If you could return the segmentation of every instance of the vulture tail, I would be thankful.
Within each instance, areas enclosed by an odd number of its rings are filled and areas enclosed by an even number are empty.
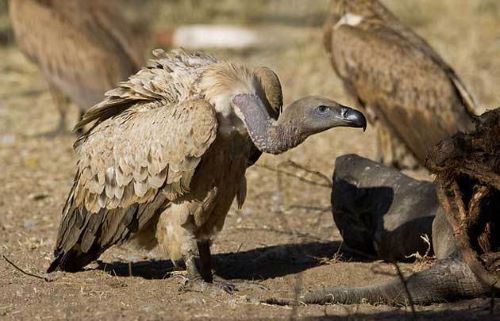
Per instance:
[[[86,265],[97,259],[106,248],[101,245],[98,239],[101,233],[104,215],[101,213],[91,214],[78,208],[74,208],[71,212],[64,216],[60,226],[58,238],[54,252],[54,259],[47,271],[49,273],[55,271],[62,271],[75,272],[80,270]]]
[[[58,270],[72,272],[78,271],[88,264],[97,259],[102,253],[113,245],[120,244],[130,239],[149,226],[157,221],[162,209],[158,205],[164,201],[163,195],[158,192],[151,204],[141,206],[136,203],[124,208],[106,209],[102,208],[96,213],[89,212],[84,206],[76,206],[74,200],[74,186],[63,209],[63,217],[60,225],[54,254],[55,258],[48,268],[49,273]]]
[[[80,270],[85,266],[98,258],[101,252],[99,249],[85,253],[72,249],[66,252],[61,251],[59,252],[55,251],[54,254],[55,258],[47,270],[48,273],[59,271],[76,272]]]

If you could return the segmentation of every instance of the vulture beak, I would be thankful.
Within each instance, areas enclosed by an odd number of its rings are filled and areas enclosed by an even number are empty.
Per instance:
[[[349,107],[343,106],[341,106],[341,110],[340,115],[341,120],[345,125],[343,126],[362,128],[364,132],[366,130],[367,122],[365,116],[360,112]]]

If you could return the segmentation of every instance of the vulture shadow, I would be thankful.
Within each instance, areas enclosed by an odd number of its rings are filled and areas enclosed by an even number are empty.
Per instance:
[[[294,274],[324,264],[324,262],[337,256],[341,242],[336,240],[328,242],[315,242],[277,245],[253,249],[246,251],[216,254],[212,256],[215,274],[225,279],[260,280]],[[159,279],[168,278],[174,267],[170,260],[153,260],[129,263],[125,262],[116,262],[106,263],[99,260],[97,269],[102,270],[112,275],[128,277],[128,276],[141,277],[145,279]],[[364,259],[347,251],[342,251],[342,256],[337,259],[348,261]]]

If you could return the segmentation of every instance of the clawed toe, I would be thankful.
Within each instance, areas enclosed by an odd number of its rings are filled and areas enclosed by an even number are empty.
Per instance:
[[[43,276],[44,280],[47,282],[51,282],[56,281],[65,275],[65,272],[59,271],[55,271],[50,273],[45,273]]]
[[[218,281],[214,281],[213,285],[220,289],[229,294],[232,294],[238,290],[235,285],[235,284],[229,281],[224,280],[220,280]]]
[[[201,278],[197,278],[195,279],[186,279],[183,284],[179,288],[179,292],[198,292],[203,293],[209,290],[215,290],[219,291],[221,290],[228,294],[233,294],[237,289],[235,285],[231,282],[223,280],[214,281],[211,283],[206,282]]]

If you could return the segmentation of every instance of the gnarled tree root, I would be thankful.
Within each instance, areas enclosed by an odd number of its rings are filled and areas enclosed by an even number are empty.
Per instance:
[[[479,117],[476,122],[476,129],[473,133],[467,134],[459,133],[454,136],[439,143],[430,154],[427,163],[436,175],[436,180],[438,196],[451,226],[462,258],[480,281],[494,292],[500,290],[500,235],[496,229],[500,226],[500,108],[488,112]]]
[[[395,279],[387,283],[355,288],[329,288],[311,292],[304,295],[298,300],[277,298],[272,298],[264,301],[269,304],[286,305],[311,304],[356,304],[363,303],[397,305],[407,305],[411,302],[407,292],[411,294],[411,300],[414,304],[425,305],[437,302],[447,302],[462,298],[470,298],[484,295],[487,291],[476,278],[474,274],[462,260],[454,258],[437,261],[430,269],[413,274],[405,280]],[[408,290],[405,289],[405,283]]]

